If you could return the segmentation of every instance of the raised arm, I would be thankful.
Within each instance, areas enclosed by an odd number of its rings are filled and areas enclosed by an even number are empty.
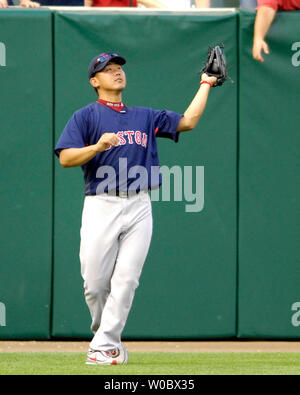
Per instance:
[[[265,40],[266,35],[274,19],[276,14],[276,10],[268,6],[262,6],[258,8],[256,17],[255,22],[254,29],[253,48],[252,50],[253,58],[261,62],[264,62],[264,58],[262,56],[262,50],[265,54],[269,54],[269,50],[268,45]]]
[[[210,77],[203,73],[201,79],[201,83],[200,87],[191,103],[185,112],[179,123],[177,131],[179,132],[186,131],[194,129],[197,125],[203,113],[206,106],[207,101],[211,87],[216,83],[216,77]]]

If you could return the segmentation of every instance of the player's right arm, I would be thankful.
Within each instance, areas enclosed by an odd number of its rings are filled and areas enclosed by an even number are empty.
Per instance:
[[[103,152],[108,149],[112,146],[117,146],[119,143],[119,137],[114,133],[104,133],[96,144],[85,147],[79,148],[67,148],[60,151],[59,159],[61,166],[65,168],[70,167],[82,166],[95,157],[98,153]]]

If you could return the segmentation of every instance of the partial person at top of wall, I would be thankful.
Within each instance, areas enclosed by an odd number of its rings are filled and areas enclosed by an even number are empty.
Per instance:
[[[210,8],[210,0],[84,0],[84,5],[88,7],[135,7],[158,8],[183,9],[187,9],[193,6],[197,8]]]
[[[36,8],[40,6],[41,5],[37,2],[32,1],[28,0],[19,0],[19,5],[26,8]],[[8,8],[6,7],[11,6],[16,5],[10,0],[0,0],[0,8]]]
[[[18,5],[27,8],[37,8],[41,6],[83,6],[84,4],[84,0],[39,0],[38,2],[29,0],[0,0],[0,8],[5,8],[9,6],[16,6]]]
[[[84,0],[84,6],[89,7],[133,7],[144,6],[148,8],[166,8],[164,4],[157,0]]]
[[[211,6],[211,0],[194,0],[194,4],[196,8],[210,8]]]
[[[266,36],[271,26],[276,15],[277,11],[291,11],[300,9],[300,0],[258,0],[258,4],[256,17],[254,27],[254,33],[252,53],[254,59],[261,62],[264,62],[264,58],[262,56],[262,52],[269,55],[269,47],[265,39]]]
[[[161,0],[161,1],[165,6],[165,8],[167,8],[175,10],[190,9],[194,7],[199,8],[209,8],[210,6],[210,0]]]
[[[40,5],[43,6],[83,6],[84,4],[84,0],[39,0]]]

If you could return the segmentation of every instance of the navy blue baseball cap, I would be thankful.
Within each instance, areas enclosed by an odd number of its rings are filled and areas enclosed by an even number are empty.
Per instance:
[[[103,53],[93,58],[89,65],[88,70],[88,75],[89,79],[93,77],[97,72],[99,72],[104,69],[109,62],[112,61],[118,64],[123,65],[126,63],[126,60],[122,57],[115,53]]]

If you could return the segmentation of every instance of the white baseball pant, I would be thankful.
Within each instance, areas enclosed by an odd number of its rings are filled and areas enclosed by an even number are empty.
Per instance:
[[[133,301],[135,290],[139,284],[139,280],[149,248],[152,234],[152,213],[150,195],[146,192],[140,192],[139,194],[127,197],[110,196],[106,194],[85,197],[82,217],[80,255],[81,267],[81,273],[84,280],[85,298],[90,311],[92,321],[91,330],[95,334],[90,344],[91,349],[107,351],[119,346],[121,342],[121,336]]]

